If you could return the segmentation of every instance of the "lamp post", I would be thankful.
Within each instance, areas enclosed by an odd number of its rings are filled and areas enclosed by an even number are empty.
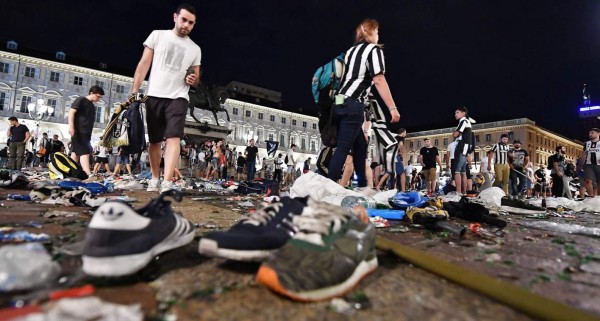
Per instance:
[[[33,144],[32,149],[36,148],[35,147],[35,142],[37,142],[39,137],[39,125],[40,121],[44,120],[48,120],[54,111],[54,107],[50,106],[44,104],[44,99],[39,98],[41,99],[37,99],[35,103],[29,103],[27,106],[29,117],[34,120],[36,125],[35,136],[35,141]]]

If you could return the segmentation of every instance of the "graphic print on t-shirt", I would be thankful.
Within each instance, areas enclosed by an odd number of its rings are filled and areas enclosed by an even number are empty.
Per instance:
[[[185,47],[184,47],[172,42],[169,42],[166,47],[166,51],[163,62],[162,66],[162,70],[172,72],[178,72],[182,70],[182,66],[183,60],[185,56]]]

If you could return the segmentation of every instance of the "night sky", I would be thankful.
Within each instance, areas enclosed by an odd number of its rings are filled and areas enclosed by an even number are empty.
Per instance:
[[[566,136],[579,139],[577,108],[582,102],[582,84],[587,83],[594,102],[600,103],[600,41],[600,1],[471,1],[449,0],[423,1],[338,1],[316,0],[288,1],[270,0],[236,1],[190,1],[198,10],[197,24],[190,36],[202,49],[202,80],[210,84],[226,85],[231,79],[283,92],[284,106],[309,114],[315,113],[309,85],[315,69],[352,45],[355,27],[362,18],[374,18],[380,21],[380,42],[384,44],[387,69],[386,77],[402,116],[401,125],[412,131],[454,126],[453,110],[460,105],[468,106],[472,117],[481,122],[526,117],[551,130]],[[0,40],[13,39],[23,46],[52,52],[62,50],[71,56],[106,62],[110,65],[134,70],[143,50],[142,43],[153,29],[173,29],[172,13],[179,1],[34,1],[6,1],[2,6],[3,15],[0,21]]]

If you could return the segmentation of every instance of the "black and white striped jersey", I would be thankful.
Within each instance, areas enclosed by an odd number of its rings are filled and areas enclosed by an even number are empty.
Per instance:
[[[495,154],[495,164],[508,164],[508,159],[509,145],[504,144],[500,142],[492,146],[492,150]]]
[[[595,164],[600,165],[600,141],[598,142],[586,141],[588,142],[585,142],[583,150],[586,155],[585,162],[585,164]]]
[[[459,120],[459,124],[455,130],[462,134],[456,138],[457,144],[455,152],[455,156],[460,154],[467,155],[472,138],[472,127],[471,123],[467,117],[464,117]]]
[[[360,42],[348,50],[345,55],[346,71],[342,79],[342,84],[338,93],[357,100],[364,103],[368,95],[373,84],[373,79],[376,75],[385,73],[385,65],[383,51],[379,45],[365,42]]]

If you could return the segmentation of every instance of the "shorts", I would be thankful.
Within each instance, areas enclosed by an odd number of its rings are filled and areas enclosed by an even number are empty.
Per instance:
[[[237,173],[242,174],[244,171],[244,166],[238,166],[237,169]]]
[[[287,173],[292,173],[293,175],[294,171],[294,165],[287,165]]]
[[[400,175],[403,174],[405,170],[402,161],[396,163],[396,175]]]
[[[596,183],[600,183],[600,165],[594,164],[586,164],[584,170],[584,174],[585,180],[589,180]]]
[[[457,160],[455,159],[451,159],[450,161],[451,167],[450,165],[451,176],[453,177],[456,172]]]
[[[108,164],[109,160],[108,162],[108,157],[98,157],[97,155],[96,160],[96,162],[102,164]]]
[[[75,155],[79,156],[91,154],[92,148],[91,143],[91,133],[80,133],[76,132],[74,136],[72,136],[71,141],[71,150]]]
[[[436,180],[436,176],[437,172],[436,168],[430,168],[428,169],[423,169],[423,172],[425,176],[425,180],[428,182],[435,182]]]
[[[464,174],[466,174],[467,160],[466,155],[462,154],[460,154],[456,160],[457,164],[456,168],[455,173]]]
[[[145,103],[146,109],[146,119],[147,127],[153,130],[148,130],[149,142],[153,144],[162,142],[166,138],[182,137],[184,134],[184,127],[189,103],[186,99],[182,98],[171,99],[167,98],[161,98],[149,96]]]
[[[126,155],[122,156],[117,156],[116,164],[128,165],[129,163],[129,155]]]

